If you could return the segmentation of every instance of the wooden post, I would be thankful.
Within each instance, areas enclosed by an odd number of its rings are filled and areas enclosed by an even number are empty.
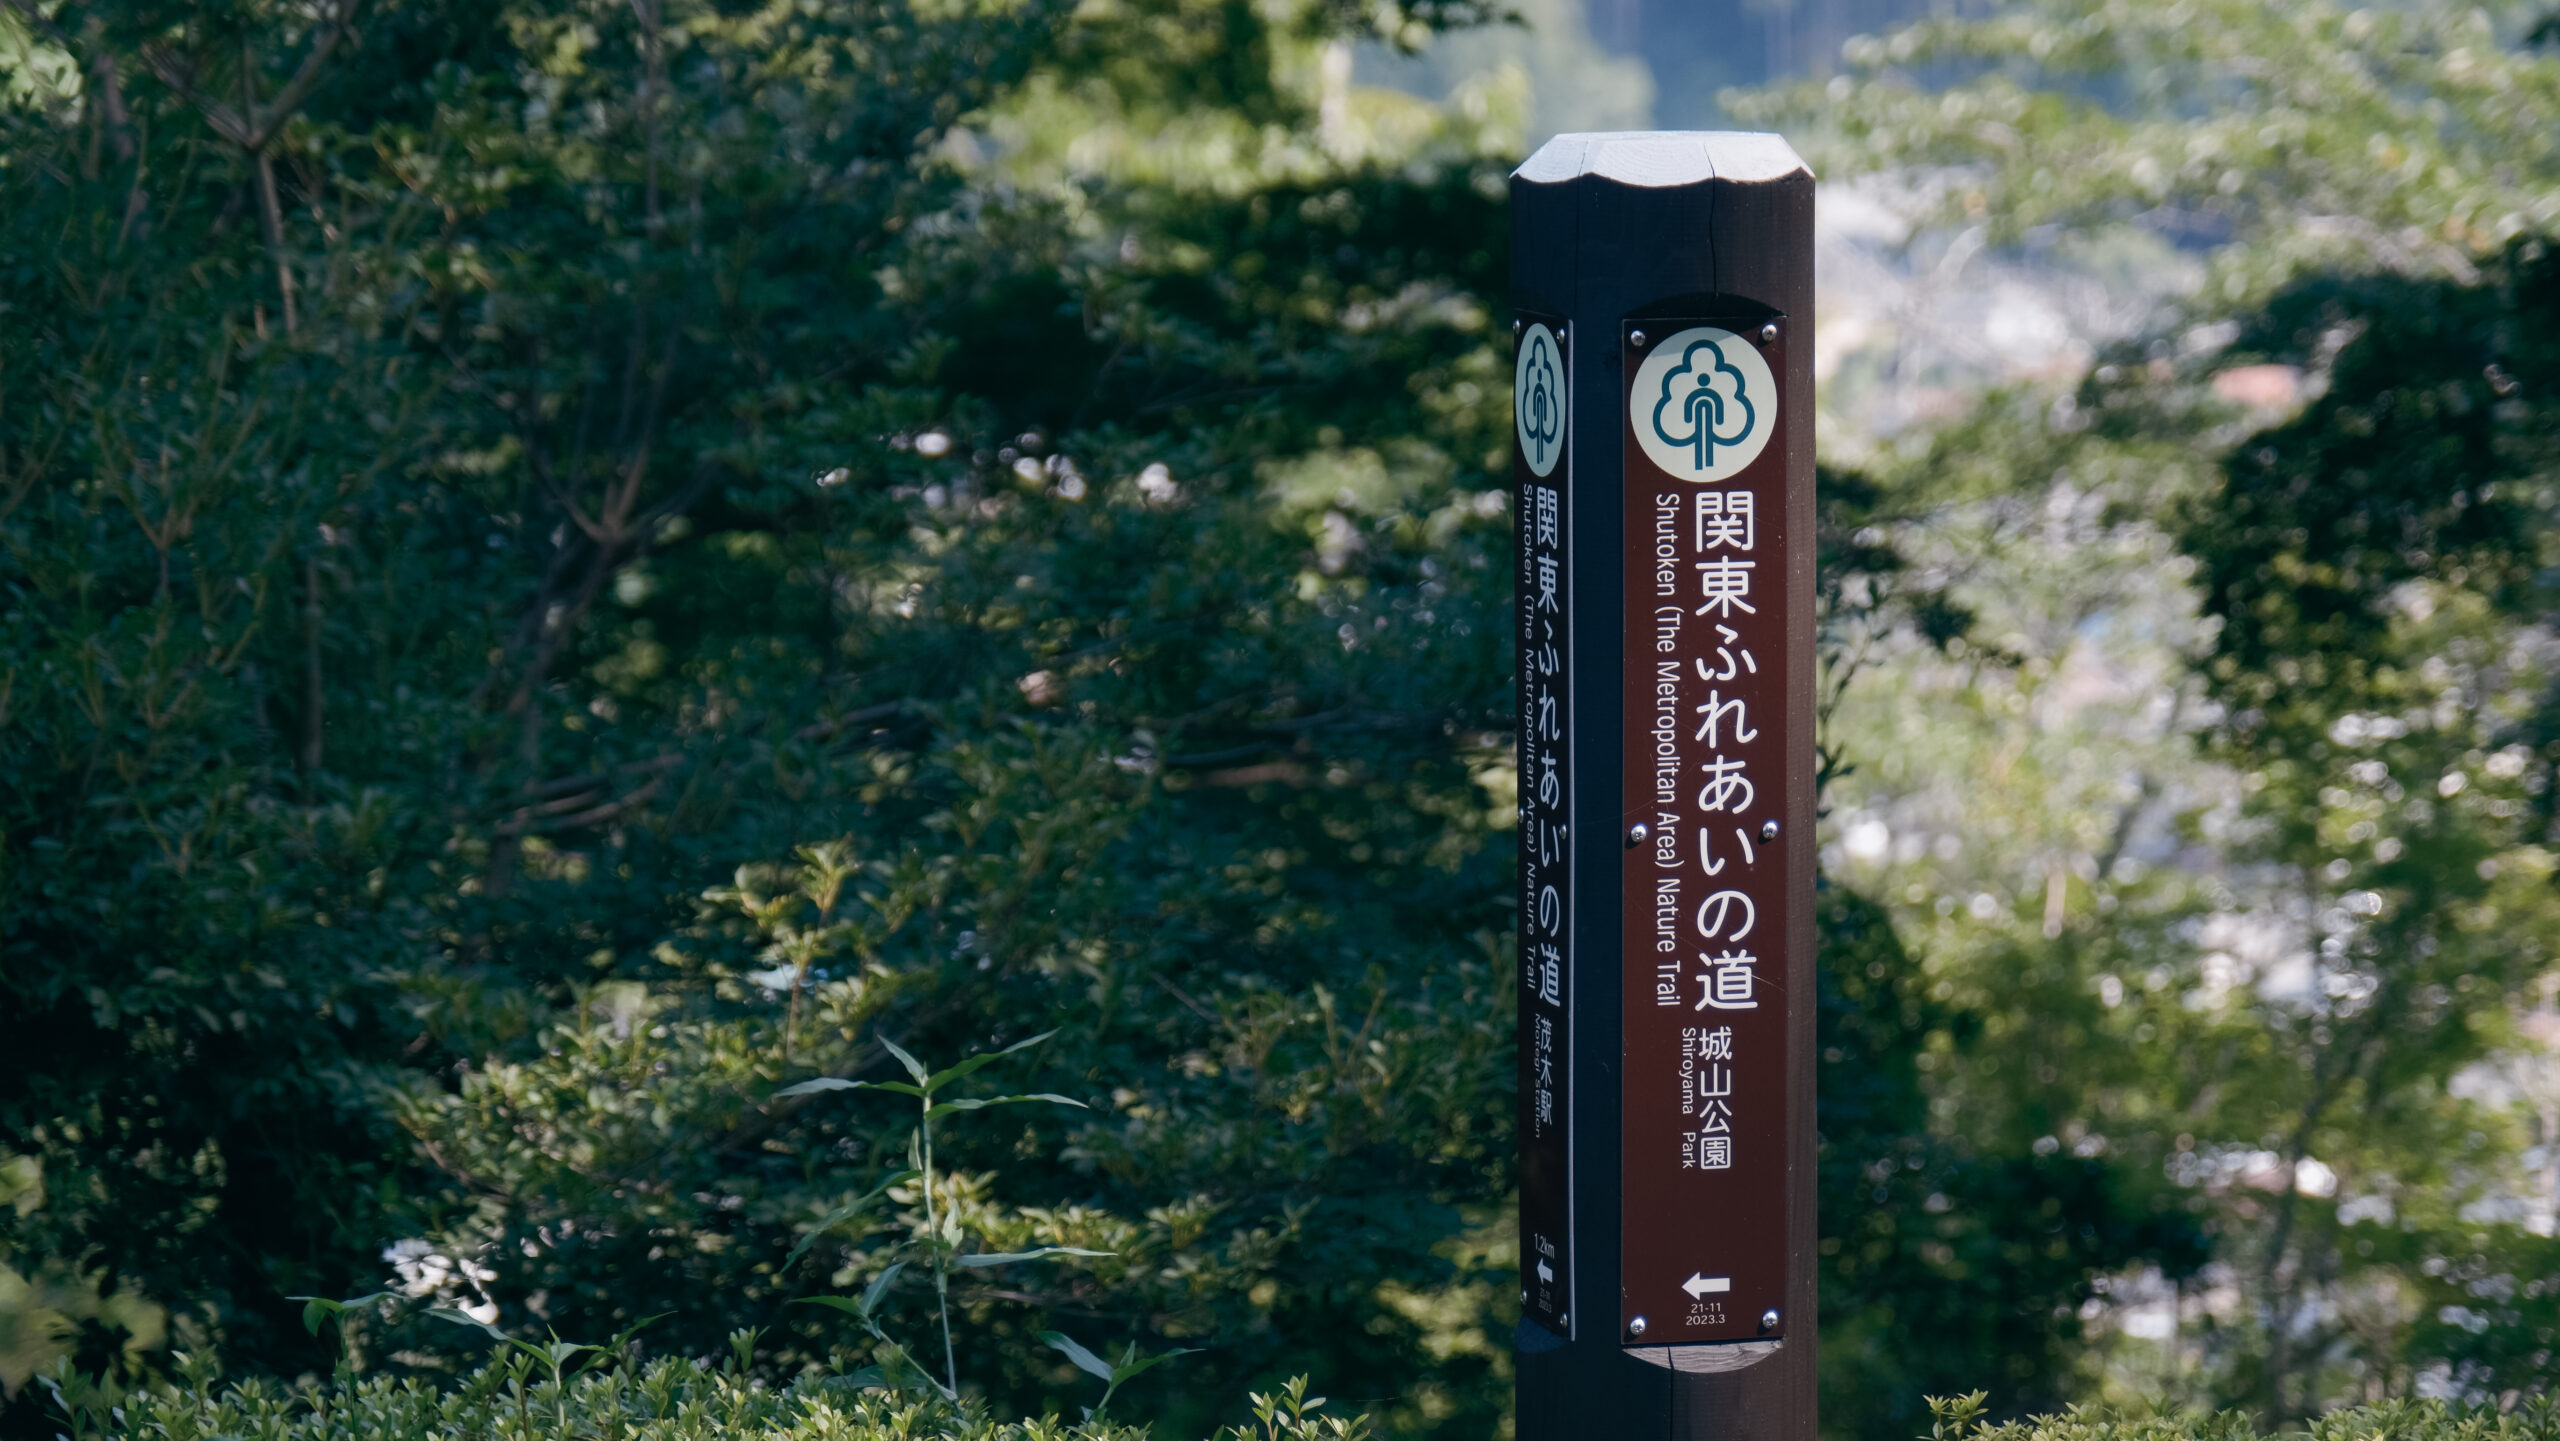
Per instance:
[[[1522,827],[1520,1081],[1522,1296],[1516,1411],[1520,1441],[1812,1441],[1815,1430],[1813,382],[1813,176],[1781,137],[1737,132],[1560,135],[1512,176]]]

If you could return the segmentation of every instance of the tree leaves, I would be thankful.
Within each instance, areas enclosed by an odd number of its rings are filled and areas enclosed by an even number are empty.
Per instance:
[[[0,542],[11,746],[0,958],[0,1145],[42,1156],[60,1204],[0,1225],[12,1253],[88,1258],[151,1296],[202,1298],[224,1356],[291,1375],[324,1362],[280,1294],[355,1296],[404,1266],[388,1347],[425,1356],[483,1344],[429,1306],[524,1336],[532,1296],[567,1335],[603,1336],[671,1305],[662,1346],[709,1356],[739,1327],[770,1327],[745,1368],[829,1363],[843,1324],[789,1302],[817,1276],[877,1277],[891,1263],[855,1194],[897,1172],[916,1118],[947,1128],[932,1244],[1050,1263],[950,1267],[955,1329],[972,1385],[1035,1403],[1051,1381],[1035,1313],[1108,1307],[1138,1332],[1220,1337],[1240,1375],[1314,1370],[1351,1387],[1438,1367],[1460,1430],[1485,1430],[1508,1385],[1490,1351],[1433,1361],[1416,1326],[1376,1299],[1389,1278],[1478,1295],[1493,1267],[1433,1250],[1507,1190],[1505,820],[1494,777],[1507,724],[1499,119],[1412,111],[1357,155],[1321,143],[1320,47],[1389,13],[1168,5],[944,7],[825,0],[780,27],[730,6],[371,6],[275,138],[278,246],[252,224],[260,179],[235,146],[166,146],[207,122],[141,58],[211,25],[241,43],[185,51],[201,95],[281,95],[319,36],[298,10],[59,10],[83,75],[120,78],[148,164],[71,115],[0,115]],[[1153,117],[1244,141],[1097,176],[1041,145]],[[907,1060],[1016,1054],[1020,1096]],[[1163,1425],[1208,1430],[1221,1396],[1171,1394]],[[1308,488],[1273,496],[1263,466],[1303,460]],[[1328,569],[1321,538],[1357,532],[1358,555]],[[821,1103],[866,1088],[935,1106]]]

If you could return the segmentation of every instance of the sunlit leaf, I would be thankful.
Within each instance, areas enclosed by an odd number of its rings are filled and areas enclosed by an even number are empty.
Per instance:
[[[920,1086],[929,1086],[929,1073],[922,1063],[891,1039],[884,1036],[880,1038],[882,1045],[901,1063]]]
[[[949,1114],[980,1110],[992,1106],[1039,1102],[1089,1109],[1084,1102],[1056,1094],[1042,1093],[1038,1094],[1002,1096],[989,1098],[960,1098],[938,1103],[927,1111],[927,1120],[935,1120]]]
[[[527,1345],[499,1330],[494,1325],[450,1307],[431,1307],[424,1314],[430,1317],[479,1331],[500,1343],[511,1345]]]
[[[1037,1333],[1039,1339],[1062,1353],[1078,1368],[1106,1382],[1114,1380],[1114,1367],[1109,1363],[1076,1341],[1060,1332],[1043,1330]]]
[[[1054,1029],[1017,1042],[998,1051],[979,1054],[935,1074],[923,1083],[928,1092],[937,1091],[950,1082],[970,1075],[997,1060],[1046,1041],[1057,1033]]]
[[[1059,1255],[1088,1256],[1110,1256],[1118,1253],[1063,1246],[1049,1246],[1018,1253],[983,1253],[964,1255],[957,1258],[958,1264],[968,1267],[988,1267],[1015,1262]]]

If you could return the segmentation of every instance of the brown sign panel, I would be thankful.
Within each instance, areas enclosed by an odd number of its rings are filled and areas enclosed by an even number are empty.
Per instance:
[[[1623,325],[1625,590],[1623,1071],[1622,1338],[1647,1347],[1781,1336],[1787,1271],[1787,1018],[1788,848],[1778,843],[1789,794],[1811,778],[1790,773],[1789,730],[1813,719],[1791,713],[1785,679],[1787,546],[1810,541],[1787,533],[1782,401],[1784,326],[1762,319],[1648,319]]]
[[[1570,473],[1564,321],[1558,318],[1522,315],[1515,364],[1515,505],[1517,576],[1518,785],[1520,809],[1519,999],[1517,1021],[1523,1315],[1562,1335],[1571,1337],[1570,1016],[1574,888],[1568,839],[1573,794],[1569,561],[1567,486]]]

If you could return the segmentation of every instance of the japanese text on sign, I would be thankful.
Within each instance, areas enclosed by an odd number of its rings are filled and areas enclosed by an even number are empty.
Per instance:
[[[1728,327],[1648,323],[1643,329],[1674,332],[1648,346],[1633,325],[1626,331],[1625,584],[1627,810],[1623,1230],[1626,1317],[1645,1316],[1648,1345],[1761,1336],[1758,1317],[1781,1296],[1785,1190],[1785,849],[1777,845],[1789,790],[1785,672],[1784,448],[1766,445],[1781,416],[1773,355]]]
[[[1571,596],[1569,525],[1571,469],[1564,340],[1547,324],[1523,320],[1515,380],[1515,519],[1518,565],[1517,621],[1519,845],[1521,886],[1518,930],[1521,1184],[1523,1221],[1522,1288],[1525,1315],[1569,1335],[1570,1209],[1569,1076],[1573,895],[1570,837],[1573,790],[1569,615]]]

